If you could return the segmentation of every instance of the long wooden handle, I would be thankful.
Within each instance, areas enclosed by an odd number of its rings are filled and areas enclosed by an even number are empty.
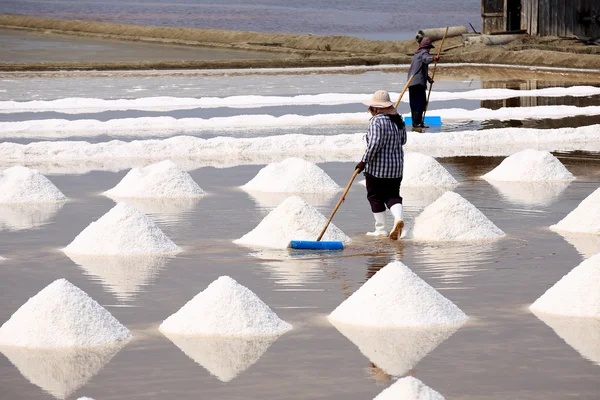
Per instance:
[[[433,84],[434,83],[430,84],[430,85],[423,114],[423,123],[425,118],[425,117],[427,110],[430,97]],[[442,41],[438,50],[438,53],[437,55],[439,59],[439,57],[441,53],[446,36],[448,32],[449,27],[446,27],[445,33],[442,39]],[[434,81],[437,64],[437,59],[434,63],[434,67],[432,73],[432,81],[433,79]]]
[[[394,105],[394,108],[397,108],[403,96],[412,80],[414,76],[414,74],[410,76],[405,85],[397,100]]]
[[[345,199],[345,197],[349,190],[354,180],[360,171],[356,168],[353,174],[344,191],[338,202],[332,212],[329,218],[324,227],[320,233],[316,241],[320,241],[325,233],[330,223],[341,204]]]

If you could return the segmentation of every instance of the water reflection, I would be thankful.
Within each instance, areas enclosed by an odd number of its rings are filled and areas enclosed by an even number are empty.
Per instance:
[[[161,269],[165,268],[169,258],[164,256],[109,256],[111,257],[74,254],[69,253],[67,256],[84,270],[86,274],[96,277],[101,280],[104,285],[121,301],[132,301],[137,293],[144,291],[146,286],[151,284],[157,277]]]
[[[276,283],[286,286],[302,286],[311,281],[318,281],[322,275],[322,266],[320,260],[305,260],[297,258],[288,258],[290,259],[267,261],[261,263],[272,275],[276,279]]]
[[[12,231],[38,228],[51,222],[51,221],[64,204],[64,202],[59,203],[38,203],[16,204],[0,204],[0,231]]]
[[[124,198],[107,196],[114,200],[116,203],[123,202],[130,204],[141,212],[149,216],[154,220],[159,221],[164,220],[168,222],[178,222],[186,220],[186,215],[194,211],[201,198]]]
[[[600,253],[600,236],[591,234],[581,234],[565,232],[557,231],[567,242],[574,246],[578,253],[582,255],[586,258],[588,258],[599,253]]]
[[[275,208],[290,196],[295,195],[301,197],[305,202],[314,207],[328,206],[337,193],[337,192],[306,193],[275,193],[254,191],[244,189],[252,200],[261,208],[265,208],[270,209]]]
[[[255,364],[280,335],[244,337],[234,337],[191,335],[181,335],[165,334],[165,336],[184,352],[187,356],[210,372],[222,382],[228,382]]]
[[[0,347],[0,350],[28,381],[59,399],[65,399],[80,388],[87,384],[90,379],[100,372],[121,349],[127,341],[107,346],[41,349],[5,346]]]
[[[553,329],[556,334],[570,346],[576,350],[581,356],[595,364],[600,366],[600,319],[594,318],[570,317],[552,315],[534,312],[537,318]]]
[[[441,328],[373,328],[348,325],[331,322],[338,331],[359,348],[360,352],[373,364],[387,374],[394,376],[403,376],[416,366],[418,362],[458,330],[460,325]]]
[[[535,182],[515,182],[503,181],[487,180],[506,200],[512,203],[520,204],[530,206],[548,206],[570,185],[571,181]]]

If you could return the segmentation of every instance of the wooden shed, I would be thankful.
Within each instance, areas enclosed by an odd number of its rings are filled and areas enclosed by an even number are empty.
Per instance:
[[[523,30],[532,35],[547,36],[570,37],[575,36],[600,38],[600,0],[482,0],[482,29],[484,34],[497,32],[516,31]]]

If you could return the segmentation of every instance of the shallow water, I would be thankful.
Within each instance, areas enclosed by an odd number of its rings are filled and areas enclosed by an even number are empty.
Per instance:
[[[593,336],[568,336],[569,345],[526,307],[585,258],[600,251],[600,241],[588,237],[564,237],[547,229],[565,216],[600,185],[600,154],[574,152],[555,154],[578,179],[566,185],[527,189],[493,185],[478,178],[502,162],[502,157],[458,157],[437,159],[460,183],[455,189],[507,234],[506,239],[484,244],[431,244],[368,238],[363,234],[373,226],[364,187],[356,182],[332,222],[355,240],[345,251],[328,253],[248,249],[231,243],[255,227],[273,207],[273,199],[252,196],[238,188],[253,178],[264,165],[241,165],[223,168],[203,167],[189,172],[208,195],[196,202],[154,202],[135,205],[150,215],[183,252],[172,258],[146,260],[135,265],[125,260],[104,263],[87,259],[71,259],[59,251],[90,223],[111,209],[115,202],[99,194],[115,186],[128,171],[64,170],[47,176],[71,200],[61,207],[45,209],[18,208],[0,212],[0,256],[8,259],[0,262],[0,323],[6,321],[18,307],[55,279],[65,278],[89,294],[132,331],[135,338],[108,360],[98,357],[81,365],[82,376],[73,383],[54,379],[51,386],[46,372],[0,355],[0,399],[51,399],[50,389],[74,399],[84,395],[97,399],[157,399],[172,398],[359,399],[372,398],[395,381],[387,364],[377,366],[358,347],[327,322],[326,316],[385,264],[399,259],[458,306],[472,319],[436,347],[416,340],[398,344],[408,360],[423,357],[409,372],[449,399],[598,399],[598,361],[592,349],[599,344]],[[225,384],[156,330],[161,322],[221,275],[228,275],[253,291],[294,329],[274,341],[257,360],[233,359],[245,368]],[[380,85],[396,90],[405,77],[376,71],[360,74],[198,78],[171,76],[147,79],[128,76],[6,79],[7,92],[0,92],[0,100],[51,99],[73,97],[120,98],[167,95],[189,88],[186,96],[227,96],[237,94],[285,95],[332,92],[368,93]],[[424,192],[403,190],[408,226],[419,211],[444,192],[433,190]],[[343,187],[353,172],[354,162],[323,162],[318,165]],[[482,81],[440,81],[439,90],[458,91],[482,87]],[[327,216],[338,199],[313,199],[318,209]],[[28,119],[33,114],[1,114],[2,118]],[[480,101],[456,101],[466,108],[479,108]],[[336,112],[361,109],[361,104],[335,107]],[[65,371],[79,364],[64,360]],[[297,107],[280,107],[283,114]],[[310,114],[321,106],[303,109]],[[230,111],[213,109],[216,114]]]

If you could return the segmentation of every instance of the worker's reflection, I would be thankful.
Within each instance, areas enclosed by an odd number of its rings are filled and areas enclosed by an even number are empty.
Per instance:
[[[401,261],[403,257],[403,243],[400,241],[394,244],[395,253],[380,254],[369,256],[367,259],[367,266],[366,281],[376,274],[379,270],[387,265],[392,262]]]

